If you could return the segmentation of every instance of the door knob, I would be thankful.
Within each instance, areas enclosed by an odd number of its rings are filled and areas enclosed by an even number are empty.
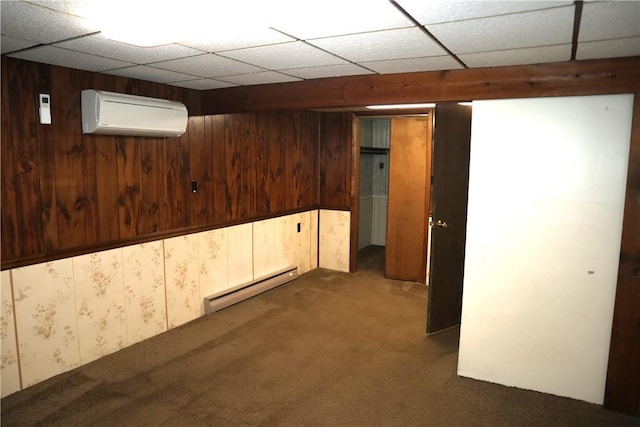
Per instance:
[[[446,222],[439,219],[438,219],[435,224],[437,226],[443,228],[447,228],[448,226],[448,224]]]

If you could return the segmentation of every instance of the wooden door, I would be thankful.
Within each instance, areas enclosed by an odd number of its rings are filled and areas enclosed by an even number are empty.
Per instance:
[[[392,118],[390,133],[389,186],[387,220],[387,234],[385,256],[385,276],[394,279],[414,281],[425,283],[426,277],[426,256],[428,211],[430,206],[430,188],[429,183],[430,171],[431,118],[427,116],[414,117]]]
[[[437,104],[435,111],[434,139],[433,158],[432,225],[427,317],[427,334],[435,333],[459,325],[461,316],[467,208],[471,125],[471,107],[454,104]]]
[[[625,412],[640,416],[640,93],[635,95],[630,152],[629,159],[619,268],[608,367],[604,404],[606,408]]]

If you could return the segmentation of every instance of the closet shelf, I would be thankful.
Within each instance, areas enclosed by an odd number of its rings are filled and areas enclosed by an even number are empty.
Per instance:
[[[384,148],[366,147],[361,147],[360,149],[360,153],[363,154],[388,154],[389,150],[388,148]]]

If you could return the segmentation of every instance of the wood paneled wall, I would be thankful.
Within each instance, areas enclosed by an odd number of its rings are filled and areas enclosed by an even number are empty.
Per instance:
[[[325,113],[321,115],[320,124],[320,207],[328,209],[335,209],[350,210],[352,203],[351,196],[352,146],[352,113]]]
[[[1,143],[2,191],[2,269],[97,250],[317,207],[319,203],[319,150],[321,112],[282,112],[215,115],[200,115],[200,93],[175,87],[2,57],[2,139]],[[80,90],[91,88],[178,100],[186,103],[190,114],[187,131],[181,138],[160,138],[83,135],[81,129]],[[332,176],[328,185],[332,193],[326,200],[328,205],[349,208],[340,186],[348,188],[350,169],[344,168],[348,144],[339,133],[347,131],[337,119],[322,120],[322,142],[332,156],[323,168]],[[37,93],[51,94],[52,125],[40,125],[38,121]],[[198,181],[198,192],[191,193],[191,180]]]

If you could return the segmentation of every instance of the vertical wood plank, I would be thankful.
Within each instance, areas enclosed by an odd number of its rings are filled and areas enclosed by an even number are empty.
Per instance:
[[[191,225],[191,207],[190,188],[190,179],[189,148],[190,130],[188,126],[186,131],[178,140],[178,144],[180,160],[180,178],[176,190],[180,193],[182,202],[180,206],[181,210],[181,217],[182,221],[176,227],[186,227]]]
[[[206,223],[210,225],[214,224],[215,212],[215,171],[213,170],[215,149],[213,146],[213,116],[202,116],[203,124],[203,134],[202,145],[204,146],[205,166],[207,173],[208,180],[207,184],[206,199],[207,212],[206,217]]]
[[[160,189],[161,188],[159,171],[159,152],[164,149],[165,138],[150,138],[140,138],[141,161],[142,175],[141,187],[143,191],[141,195],[143,230],[143,234],[152,233],[156,232],[160,230]],[[158,92],[157,85],[149,82],[141,82],[140,87],[138,89],[143,96],[158,97],[163,97]]]
[[[301,123],[300,128],[300,191],[297,204],[299,208],[316,206],[318,203],[318,175],[317,171],[318,133],[318,113],[302,112],[300,116]]]
[[[197,192],[191,192],[189,197],[191,206],[190,211],[190,222],[192,226],[203,226],[207,224],[208,206],[207,206],[210,183],[210,174],[207,165],[210,161],[211,147],[204,142],[205,128],[205,122],[204,117],[199,116],[189,118],[188,126],[189,130],[189,151],[190,181],[196,181],[198,186]]]
[[[81,121],[77,131],[81,133],[82,143],[84,149],[82,153],[82,166],[84,173],[82,179],[84,188],[85,200],[85,215],[86,245],[95,245],[100,243],[100,230],[101,226],[99,221],[97,204],[98,182],[96,172],[97,162],[96,158],[97,154],[96,137],[89,135],[84,135],[81,132]],[[89,89],[94,88],[93,80],[96,73],[79,72],[79,80],[80,90]],[[81,120],[81,101],[78,108],[80,108],[79,117]],[[79,91],[77,95],[80,99],[82,93]]]
[[[58,217],[56,213],[56,205],[55,190],[56,184],[54,162],[55,155],[54,138],[51,125],[41,125],[37,127],[39,146],[39,155],[40,175],[39,179],[41,200],[44,251],[49,252],[59,249],[58,228]],[[37,92],[51,94],[51,66],[39,63],[36,67],[36,74]],[[52,117],[52,120],[58,120],[58,117]]]
[[[323,113],[320,117],[320,133],[319,138],[320,142],[319,157],[320,181],[320,206],[323,208],[350,209],[351,159],[351,115],[347,113]]]
[[[138,138],[132,137],[117,137],[116,142],[117,149],[116,153],[118,177],[118,197],[120,238],[134,237],[142,233],[142,221],[141,190],[142,174],[140,168],[138,167],[141,163],[141,155],[140,144]]]
[[[280,212],[286,209],[287,205],[286,198],[287,185],[286,166],[288,150],[288,136],[291,132],[291,120],[287,117],[286,113],[279,113],[277,116],[277,121],[269,125],[270,138],[269,151],[269,177],[271,189],[269,203],[270,201],[271,212]]]
[[[167,208],[170,221],[168,225],[168,229],[177,229],[188,226],[190,222],[189,177],[189,129],[187,126],[187,131],[180,138],[165,138],[166,142],[166,154],[168,201],[169,204]],[[184,96],[181,95],[181,91],[176,87],[166,86],[164,97],[168,99],[184,101]]]
[[[96,207],[95,214],[98,227],[98,238],[100,242],[114,241],[120,238],[119,225],[117,157],[117,137],[108,135],[88,135],[83,135],[84,140],[93,141],[95,153],[95,180],[96,184],[95,203]],[[93,88],[99,90],[116,91],[115,77],[104,74],[95,74],[93,80]]]
[[[2,102],[1,106],[2,112],[0,116],[1,121],[0,150],[2,154],[0,157],[0,169],[2,176],[2,186],[0,204],[1,224],[2,224],[0,232],[2,236],[1,242],[2,258],[6,260],[18,259],[20,253],[18,237],[19,235],[18,224],[17,201],[13,143],[11,125],[11,118],[12,112],[9,85],[9,67],[6,63],[9,61],[6,57],[2,56],[2,71],[0,74],[2,85]]]
[[[282,130],[286,148],[285,161],[285,174],[287,182],[285,199],[287,209],[294,209],[298,207],[301,189],[301,159],[302,155],[301,148],[301,126],[299,113],[288,114],[286,125]]]
[[[350,220],[350,245],[349,272],[356,272],[358,267],[359,236],[360,222],[360,177],[361,173],[360,164],[360,142],[361,140],[360,127],[361,120],[353,114],[351,118],[352,122],[351,157],[351,169],[352,173],[351,180],[351,188],[350,192],[351,196],[350,205],[351,205]],[[386,208],[385,210],[385,218],[386,216]]]
[[[182,194],[180,191],[180,170],[181,166],[179,138],[167,138],[165,143],[164,164],[164,174],[162,178],[164,185],[164,192],[163,213],[165,218],[164,222],[165,224],[164,229],[169,230],[177,228],[182,224]]]
[[[167,138],[165,146],[165,174],[163,178],[166,187],[165,194],[165,203],[163,211],[166,215],[166,222],[165,229],[170,230],[179,228],[183,223],[183,200],[181,188],[181,169],[182,165],[181,158],[180,142],[179,138]]]
[[[143,190],[142,199],[143,223],[143,233],[153,233],[160,230],[160,188],[161,188],[159,176],[159,156],[164,147],[164,140],[160,138],[143,138],[140,143],[141,147],[142,185]]]
[[[169,178],[170,172],[168,156],[170,141],[166,138],[162,143],[158,145],[157,160],[158,187],[159,195],[159,231],[164,231],[170,229],[171,218],[172,218],[169,201],[170,189],[170,182]]]
[[[285,198],[287,191],[285,176],[285,148],[288,144],[291,129],[287,115],[283,113],[268,113],[256,115],[258,154],[256,170],[259,189],[256,194],[256,202],[257,214],[265,215],[274,212],[278,212],[286,209]]]
[[[256,192],[256,215],[263,215],[268,214],[271,210],[271,206],[270,202],[271,196],[271,188],[272,188],[269,168],[271,140],[270,124],[271,120],[277,120],[275,114],[256,114],[256,122],[255,135],[257,148],[255,168],[257,181],[261,183],[260,190]]]
[[[212,155],[212,168],[213,196],[213,220],[214,224],[222,224],[226,220],[231,218],[231,205],[232,203],[229,190],[226,167],[227,163],[226,148],[226,128],[224,115],[208,116],[207,117],[211,131],[211,141],[206,142],[211,145],[213,150]]]
[[[225,115],[224,126],[225,124],[225,134],[226,180],[228,188],[229,200],[229,216],[225,219],[230,220],[241,219],[241,207],[243,200],[241,170],[241,156],[242,122],[239,114]]]
[[[119,222],[120,238],[130,238],[142,234],[143,228],[142,191],[142,159],[140,138],[131,136],[119,136],[116,138],[117,156]],[[116,81],[116,88],[118,92],[133,94],[138,93],[139,89],[135,87],[133,80],[127,80],[125,84]]]
[[[39,124],[38,116],[36,75],[36,63],[11,61],[9,75],[10,94],[12,106],[11,125],[13,144],[17,209],[18,239],[21,256],[31,256],[40,254],[44,252],[40,198],[38,153],[39,149],[37,136]]]
[[[59,248],[66,249],[86,246],[86,224],[85,207],[87,200],[84,190],[83,176],[85,172],[83,166],[84,147],[81,134],[80,87],[80,71],[58,67],[52,67],[52,116],[57,117],[51,126],[55,135],[55,156],[54,163],[56,178],[56,195],[58,222]]]
[[[241,157],[240,155],[241,169],[242,195],[240,212],[241,218],[251,218],[256,216],[256,193],[258,185],[262,185],[262,182],[258,183],[256,179],[256,171],[254,166],[256,161],[255,122],[255,113],[241,114]]]

